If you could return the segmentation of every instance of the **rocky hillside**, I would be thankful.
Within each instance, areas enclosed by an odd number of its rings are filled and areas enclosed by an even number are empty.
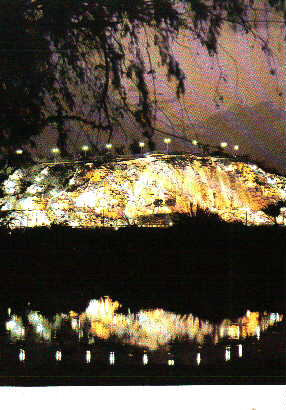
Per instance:
[[[172,223],[172,214],[179,213],[195,214],[198,207],[220,215],[226,221],[240,221],[256,225],[274,223],[262,210],[267,205],[286,199],[286,177],[267,173],[253,164],[248,164],[227,158],[206,157],[206,156],[154,154],[134,159],[117,159],[99,166],[92,162],[80,163],[44,164],[16,169],[8,168],[7,177],[2,181],[0,205],[2,213],[2,222],[9,219],[10,227],[46,225],[53,223],[63,223],[73,226],[123,225],[134,223],[141,225],[167,224]],[[285,224],[283,214],[284,207],[276,221],[280,224]]]

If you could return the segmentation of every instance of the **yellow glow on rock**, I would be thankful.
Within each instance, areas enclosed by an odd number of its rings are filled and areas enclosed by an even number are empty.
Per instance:
[[[92,324],[91,329],[91,333],[96,336],[102,339],[107,339],[109,338],[111,334],[109,329],[101,322],[97,321],[93,321]]]
[[[27,175],[20,170],[16,171],[3,182],[3,190],[5,195],[1,200],[1,210],[15,210],[12,216],[16,218],[13,227],[21,225],[34,226],[55,222],[60,223],[64,221],[71,226],[96,226],[104,224],[119,225],[131,223],[145,217],[144,225],[168,225],[170,218],[166,217],[155,223],[156,215],[166,215],[179,212],[180,213],[195,214],[198,207],[220,215],[225,221],[239,221],[250,224],[265,224],[272,223],[262,210],[267,204],[286,199],[286,178],[268,173],[250,164],[212,157],[201,157],[189,154],[183,155],[167,155],[161,154],[129,160],[119,160],[91,170],[80,164],[73,164],[74,169],[69,178],[54,179],[52,175],[52,166],[41,169],[32,168],[33,179],[44,179],[47,186],[51,184],[52,188],[43,190],[41,185],[31,184]],[[27,211],[24,217],[16,214],[16,210]],[[283,224],[283,217],[278,217],[278,223]],[[173,199],[172,205],[168,204],[167,199]]]

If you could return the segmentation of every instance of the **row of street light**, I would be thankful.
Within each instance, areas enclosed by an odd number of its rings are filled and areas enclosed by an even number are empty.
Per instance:
[[[82,145],[80,150],[84,153],[85,159],[87,154],[87,153],[90,149],[91,148],[87,145]],[[166,144],[166,148],[167,154],[169,151],[169,145],[172,141],[171,138],[164,138],[164,143]],[[54,148],[51,148],[51,153],[56,156],[56,155],[60,154],[60,149],[56,147],[52,147]],[[145,144],[145,143],[140,141],[138,144],[140,148],[142,155]],[[228,147],[228,143],[226,142],[221,142],[219,146],[223,149]],[[105,148],[109,151],[111,150],[113,146],[110,142],[105,145]],[[18,155],[22,155],[23,154],[23,150],[22,149],[18,149],[14,152]],[[195,146],[199,145],[198,141],[194,139],[193,141],[192,139],[192,144]],[[239,149],[239,145],[234,145],[233,148],[236,151],[240,150]]]
[[[220,145],[221,148],[226,148],[228,147],[228,143],[226,142],[221,142]],[[196,140],[192,140],[192,144],[196,146],[197,145],[200,143]],[[239,149],[239,145],[234,145],[233,148],[236,151],[240,150]]]

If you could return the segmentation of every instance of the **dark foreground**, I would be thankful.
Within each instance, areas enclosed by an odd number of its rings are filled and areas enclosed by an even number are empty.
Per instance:
[[[132,312],[146,308],[160,308],[178,313],[191,313],[201,318],[220,321],[225,318],[235,318],[245,313],[248,308],[252,311],[285,312],[286,242],[286,229],[277,227],[246,227],[239,224],[229,224],[205,219],[197,221],[192,217],[185,222],[168,229],[149,229],[132,227],[116,231],[109,229],[80,230],[62,227],[30,229],[26,231],[15,231],[10,234],[0,233],[0,246],[2,280],[0,294],[0,313],[4,314],[8,306],[19,312],[31,301],[30,309],[39,310],[44,314],[73,310],[84,311],[89,300],[107,295],[121,303],[124,309],[130,308]]]
[[[60,227],[15,232],[10,235],[4,232],[0,236],[2,269],[0,299],[0,336],[4,335],[8,307],[22,315],[30,301],[30,308],[48,315],[73,310],[80,312],[84,311],[90,299],[108,295],[122,303],[122,312],[126,314],[128,307],[133,312],[147,308],[161,308],[179,313],[190,313],[212,321],[220,321],[226,318],[238,318],[248,310],[286,313],[285,298],[286,255],[285,250],[286,230],[275,227],[248,227],[205,221],[190,221],[165,230],[129,228],[117,231],[109,230],[73,230]],[[114,366],[100,363],[80,364],[51,361],[41,366],[32,365],[29,361],[8,363],[0,356],[0,385],[109,385],[254,384],[286,384],[285,350],[285,345],[276,355],[264,355],[263,351],[255,355],[216,364],[202,363],[198,366],[185,366],[176,362],[174,366],[154,364],[131,366],[116,362]],[[268,347],[274,352],[275,348],[269,340]],[[279,334],[279,340],[285,340],[285,335]]]
[[[259,362],[252,360],[244,360],[240,362],[233,362],[214,367],[202,366],[196,369],[185,366],[176,366],[172,367],[162,366],[143,367],[134,369],[125,367],[104,368],[102,367],[83,368],[68,366],[52,365],[39,369],[30,369],[24,365],[20,368],[14,368],[13,372],[1,370],[0,385],[19,386],[74,385],[165,385],[226,384],[233,385],[238,384],[245,385],[254,384],[277,385],[286,383],[285,369],[285,359],[267,361]]]

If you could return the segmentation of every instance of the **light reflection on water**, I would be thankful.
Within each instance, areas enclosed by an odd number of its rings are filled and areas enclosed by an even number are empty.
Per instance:
[[[62,352],[58,350],[55,355],[56,361],[61,361],[62,359]]]
[[[115,363],[115,354],[114,352],[110,352],[109,357],[109,361],[110,365],[114,365]]]
[[[21,362],[25,361],[26,357],[26,354],[24,349],[20,349],[19,354],[19,359]]]
[[[86,351],[86,356],[85,357],[86,363],[90,363],[91,359],[91,353],[88,349],[88,351]]]
[[[262,333],[275,324],[283,320],[283,316],[276,313],[262,313],[247,311],[245,315],[233,321],[226,319],[217,325],[208,321],[199,319],[191,314],[187,315],[180,315],[159,309],[140,311],[135,315],[130,312],[126,315],[117,312],[120,306],[119,302],[113,302],[109,297],[103,299],[90,301],[86,311],[80,314],[72,311],[67,314],[56,314],[51,322],[38,312],[30,311],[25,319],[13,313],[11,308],[8,309],[8,319],[6,323],[6,328],[10,341],[14,342],[27,340],[37,343],[51,343],[59,340],[71,341],[75,343],[87,343],[92,346],[96,340],[115,340],[119,343],[130,346],[134,345],[143,348],[147,348],[151,351],[163,348],[174,341],[190,341],[202,346],[209,342],[214,345],[222,341],[233,340],[241,341],[246,338],[252,336],[259,340]],[[109,361],[112,366],[115,361],[115,352],[110,352]],[[225,350],[225,360],[229,360],[231,350]],[[148,364],[148,356],[143,355],[143,364]],[[86,361],[90,362],[91,353],[86,353]],[[239,358],[242,354],[242,344],[239,345]],[[58,353],[57,361],[62,360]],[[197,361],[201,360],[199,355]]]
[[[181,364],[195,366],[199,366],[202,364],[212,364],[220,362],[228,362],[234,359],[242,358],[244,347],[248,352],[247,356],[252,356],[254,352],[249,349],[252,342],[244,344],[224,345],[216,346],[214,350],[209,350],[208,347],[204,347],[185,345],[186,352],[189,360],[185,361],[177,355],[180,349],[170,352],[166,350],[161,351],[160,356],[155,352],[150,351],[149,353],[141,352],[141,355],[119,351],[112,351],[106,352],[102,346],[97,345],[95,350],[74,350],[71,356],[69,351],[65,352],[65,348],[55,351],[52,347],[45,351],[45,358],[40,354],[42,362],[49,362],[52,356],[57,363],[61,363],[64,357],[64,363],[74,363],[92,365],[102,364],[110,366],[131,364],[132,363],[138,366],[142,366],[164,365],[169,367],[173,367]],[[27,361],[27,351],[22,348],[17,350],[18,360],[21,364]],[[32,348],[28,353],[28,363],[40,359]],[[119,353],[119,363],[116,363],[117,353]],[[135,359],[130,362],[130,358]],[[39,352],[43,352],[40,348]],[[45,346],[42,344],[42,348]],[[196,350],[198,347],[200,350]]]
[[[226,346],[225,351],[225,361],[229,361],[231,357],[231,348],[230,346]]]
[[[148,356],[145,352],[143,355],[142,362],[143,360],[143,365],[147,365],[148,363]]]

